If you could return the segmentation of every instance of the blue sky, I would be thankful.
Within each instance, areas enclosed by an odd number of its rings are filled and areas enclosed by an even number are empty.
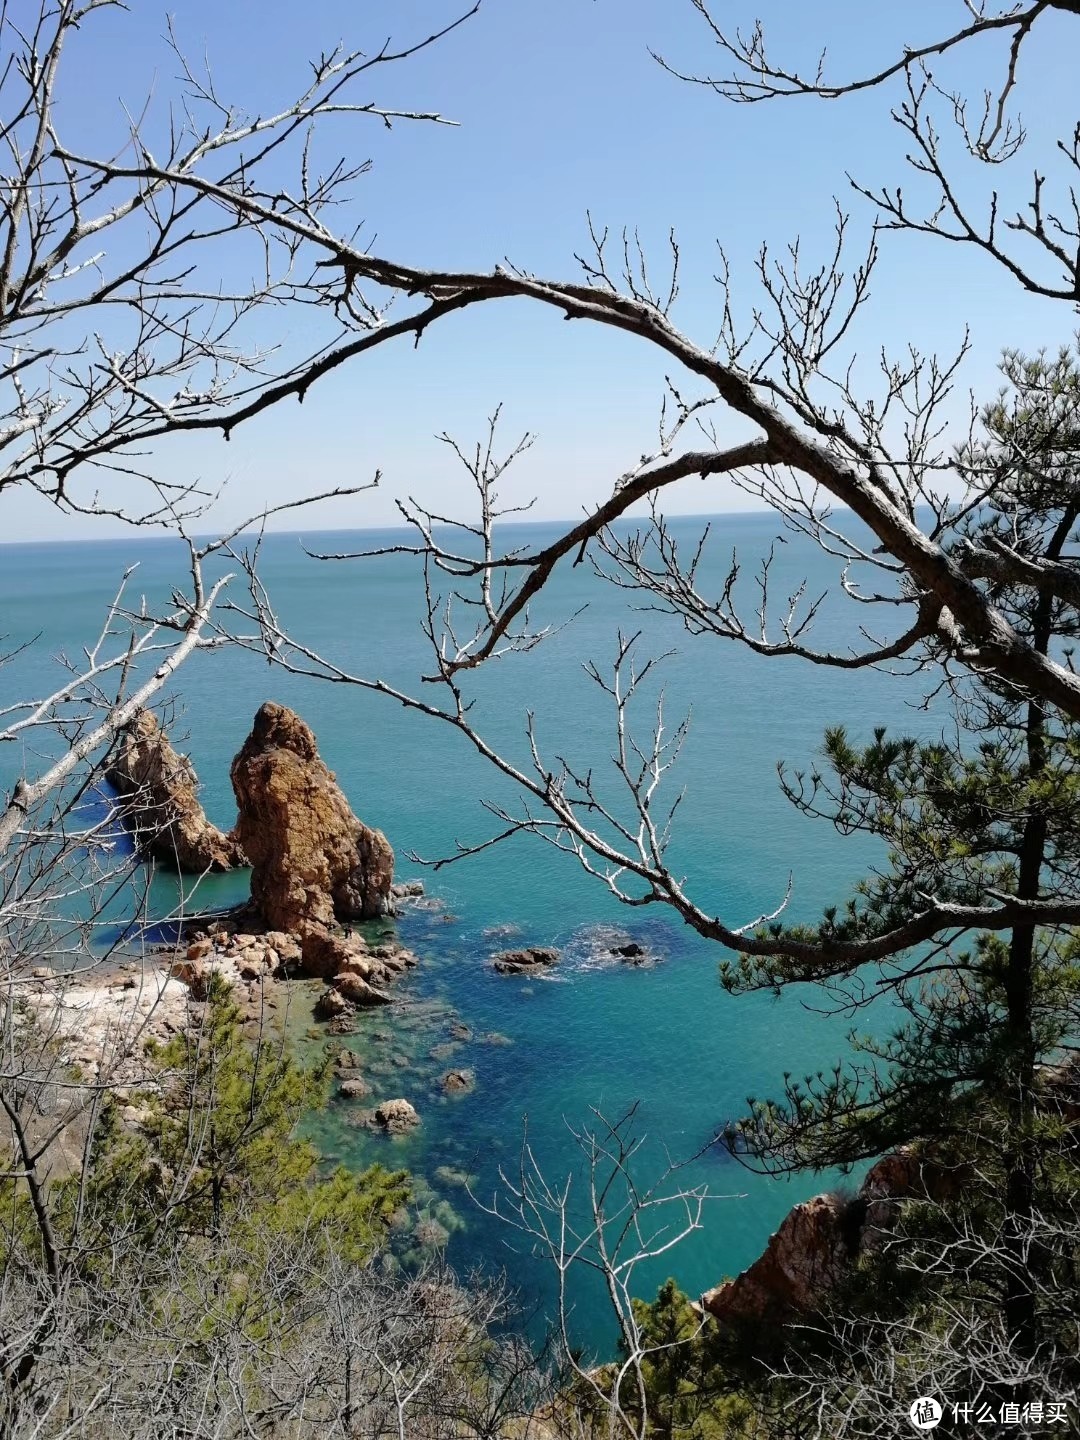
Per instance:
[[[903,136],[888,121],[889,96],[877,93],[837,103],[795,102],[737,107],[666,75],[648,55],[650,45],[684,69],[705,69],[718,63],[707,31],[689,0],[485,0],[478,16],[437,47],[397,70],[376,72],[370,94],[381,103],[438,110],[461,123],[453,128],[400,124],[390,134],[370,120],[338,122],[326,142],[374,160],[341,227],[365,219],[377,252],[428,265],[486,269],[504,258],[545,275],[568,276],[586,237],[586,211],[614,230],[635,225],[659,257],[670,225],[678,231],[683,261],[682,291],[674,317],[695,340],[713,342],[722,299],[713,280],[718,239],[733,261],[733,298],[749,312],[759,298],[751,261],[762,242],[778,248],[799,236],[810,254],[830,243],[835,194],[851,209],[856,237],[869,228],[871,208],[849,192],[845,175],[906,185]],[[409,493],[444,510],[468,508],[468,482],[433,436],[444,430],[469,443],[501,401],[507,442],[528,428],[540,438],[506,487],[512,501],[537,496],[536,518],[572,516],[609,494],[613,479],[652,445],[665,366],[638,343],[515,302],[481,309],[429,331],[420,346],[381,350],[314,389],[302,408],[292,404],[221,440],[169,441],[154,456],[160,474],[228,485],[210,521],[222,524],[304,490],[361,482],[379,468],[385,476],[379,492],[322,508],[310,529],[394,522],[394,496]],[[899,235],[889,240],[857,339],[868,368],[881,347],[952,351],[969,325],[975,350],[962,379],[981,396],[994,389],[996,357],[1005,344],[1030,349],[1063,343],[1077,326],[1070,306],[1026,297],[989,262],[964,248]],[[338,42],[363,47],[427,32],[455,13],[446,0],[309,0],[301,7],[278,0],[186,0],[176,13],[178,33],[191,53],[209,55],[221,92],[259,114],[293,91],[307,57]],[[154,106],[172,93],[175,64],[162,43],[165,8],[140,0],[134,14],[106,13],[88,28],[70,57],[64,119],[82,147],[104,146],[122,120],[121,101],[136,110],[152,85]],[[849,0],[717,0],[717,13],[748,23],[759,13],[785,54],[809,60],[827,43],[838,72],[861,70],[967,13],[959,1],[917,0],[898,8]],[[1068,113],[1075,23],[1051,16],[1026,58],[1019,100],[1040,164],[1076,119]],[[116,522],[63,521],[34,497],[5,498],[2,539],[116,534]],[[748,502],[725,481],[690,481],[668,500],[673,513],[742,509]],[[981,91],[983,62],[1001,49],[984,43],[949,74]],[[1032,163],[1022,162],[1017,175],[994,173],[1006,196]]]

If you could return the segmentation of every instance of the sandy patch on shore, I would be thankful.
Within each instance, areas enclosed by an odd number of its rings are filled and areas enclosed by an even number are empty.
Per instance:
[[[171,962],[168,958],[149,957],[80,970],[68,975],[38,976],[28,982],[24,994],[40,1031],[58,1044],[60,1063],[78,1066],[84,1080],[130,1085],[150,1078],[145,1056],[148,1041],[164,1042],[188,1028],[202,1013],[187,984],[170,974]],[[241,996],[246,989],[235,964],[224,958],[213,965]]]

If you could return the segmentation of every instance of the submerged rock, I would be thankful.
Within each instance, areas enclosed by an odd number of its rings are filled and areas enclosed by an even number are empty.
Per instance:
[[[414,1237],[417,1244],[426,1249],[440,1249],[445,1246],[449,1238],[447,1229],[435,1219],[430,1217],[426,1217],[417,1223],[414,1233]]]
[[[623,960],[635,961],[645,957],[646,951],[638,942],[630,941],[625,943],[611,947],[611,954]]]
[[[198,779],[189,759],[175,751],[161,730],[157,717],[149,710],[139,709],[125,728],[118,747],[106,768],[106,778],[119,795],[121,821],[132,834],[139,849],[166,868],[184,873],[222,872],[248,863],[236,834],[225,834],[208,820],[198,798]]]
[[[286,707],[270,700],[258,709],[251,732],[233,762],[230,773],[238,807],[236,835],[252,865],[251,898],[267,927],[299,936],[305,969],[311,957],[325,975],[325,949],[336,922],[377,918],[390,910],[394,857],[386,836],[357,819],[332,774],[320,757],[313,732],[300,717]]]
[[[518,949],[502,951],[492,957],[492,962],[496,971],[501,974],[524,974],[533,973],[556,965],[560,958],[559,951],[550,947],[526,947]]]
[[[471,1092],[475,1087],[475,1073],[469,1069],[453,1069],[443,1075],[440,1082],[443,1093],[449,1095],[459,1095]]]
[[[463,1169],[447,1165],[441,1165],[434,1171],[434,1178],[441,1184],[462,1188],[467,1188],[473,1178],[470,1173]]]

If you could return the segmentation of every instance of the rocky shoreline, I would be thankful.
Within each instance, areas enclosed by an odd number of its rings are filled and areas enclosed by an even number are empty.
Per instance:
[[[312,1012],[327,1036],[350,1036],[361,1013],[391,1003],[393,984],[419,961],[391,935],[368,940],[355,925],[393,915],[403,902],[423,903],[420,882],[394,883],[394,853],[384,834],[359,820],[322,760],[312,730],[287,707],[267,701],[229,770],[239,813],[228,834],[209,823],[197,799],[197,778],[189,760],[175,752],[147,711],[135,716],[108,773],[118,792],[122,817],[145,855],[187,874],[251,865],[251,900],[230,913],[187,920],[172,943],[81,975],[58,976],[36,969],[29,987],[30,1007],[59,1040],[64,1058],[84,1080],[120,1086],[120,1097],[148,1081],[147,1041],[162,1041],[200,1024],[214,975],[228,984],[245,1020],[254,1027],[289,1014],[292,980],[322,981]],[[759,1257],[743,1273],[701,1296],[701,1310],[721,1324],[783,1322],[814,1309],[848,1272],[858,1255],[878,1244],[900,1199],[925,1192],[926,1178],[914,1157],[900,1152],[876,1163],[856,1196],[820,1195],[792,1209]],[[520,977],[552,975],[564,957],[551,946],[525,945],[488,954],[497,975]],[[355,1111],[351,1122],[391,1136],[408,1134],[423,1122],[412,1101],[396,1096]],[[596,937],[594,963],[652,964],[657,959],[633,937],[611,929]],[[372,1085],[353,1051],[343,1048],[337,1058],[338,1100],[354,1102],[372,1098]],[[436,1082],[443,1101],[469,1094],[476,1082],[472,1068],[451,1067]],[[450,1025],[451,1039],[431,1047],[431,1058],[445,1062],[471,1032],[459,1019]],[[122,1118],[137,1126],[140,1116],[129,1106]],[[490,938],[509,938],[510,926]]]

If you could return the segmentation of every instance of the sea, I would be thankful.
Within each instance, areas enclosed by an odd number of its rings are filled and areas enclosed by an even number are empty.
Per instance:
[[[852,1032],[885,1034],[897,1019],[884,1004],[844,1016],[819,986],[732,997],[717,978],[724,953],[660,906],[628,907],[551,837],[517,833],[466,858],[452,858],[511,828],[523,799],[456,727],[419,714],[368,688],[288,673],[265,656],[226,646],[193,655],[161,696],[174,744],[192,757],[209,817],[227,829],[235,815],[228,768],[263,700],[278,699],[302,714],[358,816],[388,834],[401,879],[422,879],[426,893],[392,922],[398,937],[420,957],[388,1008],[364,1014],[351,1040],[374,1096],[367,1101],[334,1100],[304,1125],[327,1165],[405,1167],[416,1177],[412,1213],[394,1243],[407,1261],[441,1247],[459,1273],[503,1274],[518,1295],[524,1323],[536,1334],[555,1316],[559,1280],[545,1241],[558,1233],[561,1195],[581,1254],[565,1277],[570,1334],[587,1352],[610,1354],[616,1324],[591,1258],[588,1151],[612,1152],[610,1125],[633,1143],[632,1182],[657,1201],[681,1191],[703,1199],[648,1208],[641,1237],[630,1231],[619,1257],[629,1292],[648,1299],[669,1275],[694,1296],[750,1264],[793,1204],[828,1187],[857,1184],[859,1175],[756,1175],[715,1140],[754,1098],[781,1094],[785,1076],[813,1075],[851,1054]],[[729,640],[698,634],[572,557],[558,565],[529,620],[551,634],[527,653],[505,654],[463,679],[471,725],[524,771],[532,767],[530,729],[545,769],[565,761],[591,781],[613,815],[629,818],[611,697],[588,667],[608,681],[621,635],[647,672],[626,712],[628,729],[648,747],[661,695],[667,736],[688,716],[685,742],[654,803],[678,797],[668,864],[702,909],[739,927],[787,902],[786,917],[809,921],[845,899],[862,874],[886,859],[874,843],[798,813],[780,792],[777,764],[808,774],[819,764],[824,728],[841,723],[860,741],[880,727],[930,736],[944,724],[917,677],[762,657]],[[283,629],[348,675],[387,684],[437,704],[420,566],[403,531],[265,536],[258,570]],[[0,629],[5,653],[28,645],[0,670],[0,706],[55,688],[64,667],[95,642],[108,603],[128,568],[126,605],[160,606],[186,579],[186,554],[175,539],[135,537],[105,542],[0,545]],[[695,580],[699,594],[718,600],[736,555],[735,597],[755,624],[760,562],[770,555],[770,604],[822,602],[808,641],[840,652],[858,640],[858,627],[896,624],[893,608],[859,606],[841,594],[838,561],[767,513],[669,520],[671,538],[688,557],[708,530]],[[246,872],[186,885],[156,874],[150,898],[157,915],[231,905],[246,895]],[[562,962],[538,977],[499,976],[490,963],[495,951],[521,945],[557,946]],[[389,1139],[361,1123],[369,1104],[398,1096],[412,1101],[423,1121],[410,1135]],[[317,985],[300,985],[287,1021],[301,1051],[310,1055],[326,1041],[309,1017]],[[0,785],[40,768],[49,739],[0,747]],[[215,562],[215,574],[233,571],[227,624],[248,633],[250,600],[238,566]],[[556,538],[558,525],[506,526],[500,540],[531,551]],[[448,1069],[468,1070],[473,1089],[447,1096],[441,1083]],[[626,1219],[618,1184],[609,1198],[609,1241]],[[319,560],[312,553],[396,550],[370,559]],[[611,951],[634,941],[645,963],[627,964]],[[436,574],[433,595],[444,603],[453,582]],[[464,634],[468,611],[453,614]]]

